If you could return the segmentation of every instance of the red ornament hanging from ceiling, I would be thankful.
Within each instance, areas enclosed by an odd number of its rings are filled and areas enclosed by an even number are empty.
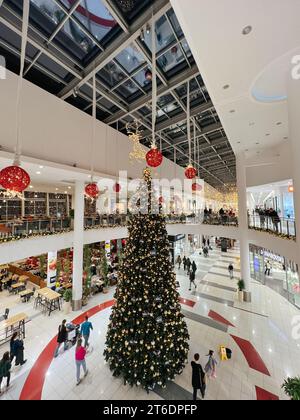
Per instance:
[[[96,183],[89,183],[85,188],[85,193],[88,198],[93,199],[93,200],[98,198],[100,193],[99,189]]]
[[[114,187],[113,188],[114,192],[119,193],[121,190],[121,185],[119,183],[115,183]]]
[[[152,146],[152,147],[146,156],[146,159],[148,166],[155,168],[160,166],[161,165],[163,161],[163,157],[162,153],[158,150],[156,146]]]
[[[30,184],[30,177],[28,173],[23,169],[19,166],[15,165],[14,166],[10,166],[3,169],[0,173],[0,185],[5,189],[6,189],[9,194],[14,195],[20,195],[23,191],[27,189]]]
[[[190,164],[186,169],[185,171],[185,175],[187,179],[191,179],[191,180],[195,178],[196,178],[197,174],[197,170]]]
[[[192,191],[194,192],[198,192],[202,191],[202,186],[196,182],[195,181],[192,185]]]

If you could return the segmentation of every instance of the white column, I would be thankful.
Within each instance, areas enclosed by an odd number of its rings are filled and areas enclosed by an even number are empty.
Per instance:
[[[76,181],[75,186],[74,208],[75,212],[74,223],[74,242],[73,246],[74,250],[73,265],[73,310],[77,311],[82,308],[82,295],[83,259],[83,246],[84,224],[84,181]]]
[[[49,217],[50,217],[50,206],[49,193],[47,193],[46,196],[46,216]]]
[[[299,162],[300,152],[300,120],[299,116],[300,102],[300,80],[294,80],[289,76],[288,85],[288,103],[289,125],[289,141],[292,151],[291,155],[292,155],[293,182],[294,190],[294,202],[295,212],[296,228],[298,251],[298,261],[294,261],[300,266],[300,166]],[[288,142],[286,147],[289,146]]]
[[[251,292],[250,269],[249,249],[248,230],[247,200],[246,173],[246,165],[244,153],[238,154],[236,159],[237,173],[238,206],[239,210],[238,217],[239,225],[240,247],[240,259],[241,279],[243,279],[245,283],[245,288],[247,292]]]

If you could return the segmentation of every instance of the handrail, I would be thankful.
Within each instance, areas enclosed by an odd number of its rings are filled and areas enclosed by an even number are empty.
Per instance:
[[[264,215],[248,215],[248,224],[249,228],[254,230],[268,232],[273,234],[277,236],[289,238],[296,238],[296,224],[295,219],[289,218],[284,218],[276,217],[276,218]]]

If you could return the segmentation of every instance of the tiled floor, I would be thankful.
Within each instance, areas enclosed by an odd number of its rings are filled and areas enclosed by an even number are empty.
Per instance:
[[[205,258],[197,253],[193,256],[199,268],[197,279],[197,291],[189,291],[189,281],[183,270],[177,271],[180,288],[182,308],[186,316],[191,338],[190,345],[190,361],[194,353],[200,352],[202,365],[206,363],[206,355],[211,348],[218,352],[220,344],[233,350],[232,360],[224,362],[219,361],[216,378],[208,382],[207,400],[226,399],[236,400],[247,399],[285,399],[280,385],[287,376],[300,374],[300,343],[291,338],[293,316],[299,316],[299,311],[269,288],[262,286],[256,282],[252,283],[253,300],[251,304],[237,302],[235,294],[236,280],[230,280],[227,271],[228,264],[232,260],[238,276],[238,250],[236,249],[224,254],[215,250],[211,252],[209,258]],[[27,326],[27,337],[25,343],[27,363],[23,368],[13,368],[12,383],[11,389],[3,395],[2,399],[36,398],[39,393],[43,399],[97,399],[126,400],[149,399],[153,400],[166,399],[191,399],[191,369],[189,364],[180,376],[164,390],[158,389],[148,394],[141,389],[124,386],[122,380],[113,378],[102,356],[113,291],[94,297],[85,310],[93,308],[91,320],[95,326],[91,339],[91,351],[87,358],[87,363],[90,373],[78,388],[75,384],[74,348],[52,361],[54,339],[58,325],[65,316],[61,313],[54,313],[49,317],[40,314],[38,310],[33,310],[33,303],[24,304],[20,303],[18,297],[7,297],[5,291],[0,298],[0,314],[7,307],[11,307],[11,314],[26,312],[31,319]],[[81,314],[70,314],[67,319],[72,320]],[[1,356],[8,346],[1,346],[0,352]],[[105,302],[109,303],[105,306],[98,306]]]

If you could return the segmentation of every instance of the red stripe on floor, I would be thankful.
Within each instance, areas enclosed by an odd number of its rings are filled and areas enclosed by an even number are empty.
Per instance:
[[[230,322],[217,313],[211,310],[210,311],[208,315],[210,318],[216,321],[231,327],[235,327],[234,328],[236,327]]]
[[[195,302],[191,300],[180,297],[179,300],[181,304],[186,305],[190,307],[194,307],[196,303],[197,302]]]
[[[57,343],[57,337],[56,335],[45,348],[39,357],[30,371],[22,390],[19,400],[41,400],[46,375],[51,364],[53,360],[54,353]],[[110,300],[91,309],[82,314],[72,321],[75,324],[79,324],[83,322],[86,316],[91,317],[104,310],[114,305],[115,300]]]
[[[239,337],[238,337],[231,335],[231,336],[240,348],[245,357],[250,368],[251,368],[259,372],[268,376],[271,376],[266,366],[261,357],[254,347],[250,342]]]
[[[257,386],[256,385],[256,390],[257,400],[260,401],[275,401],[279,400],[279,397]]]

